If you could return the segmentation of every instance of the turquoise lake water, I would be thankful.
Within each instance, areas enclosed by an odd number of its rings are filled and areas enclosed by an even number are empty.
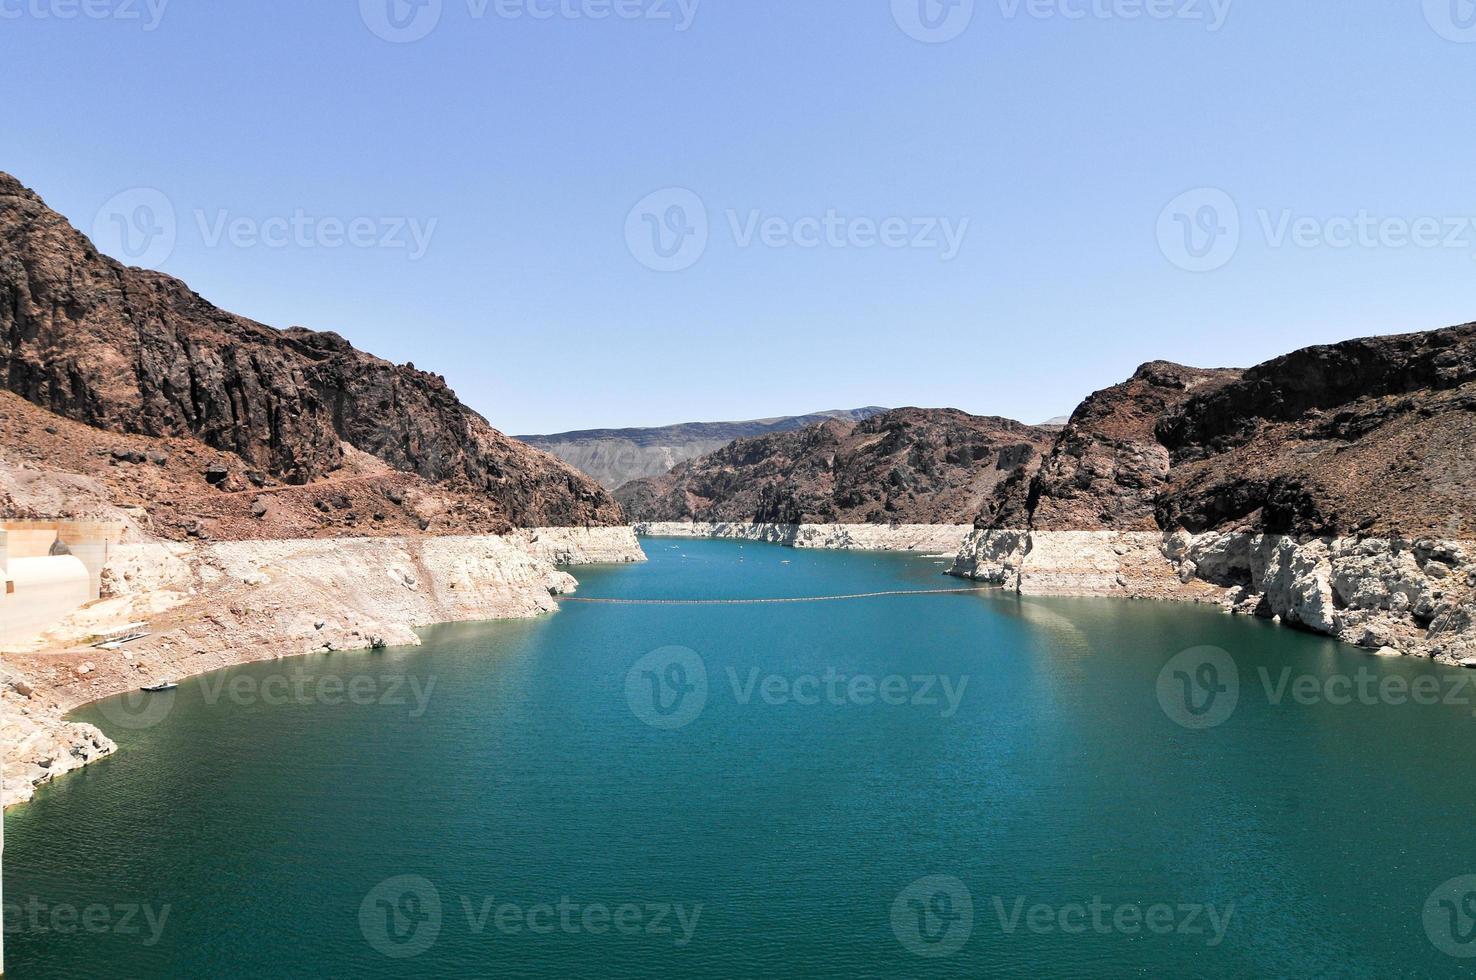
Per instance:
[[[1038,600],[988,593],[777,605],[651,606],[572,604],[544,620],[434,627],[419,648],[333,654],[245,666],[186,680],[172,695],[114,699],[77,712],[115,737],[119,754],[58,781],[6,817],[5,885],[7,977],[431,977],[1462,976],[1476,964],[1476,874],[1476,785],[1470,762],[1476,673],[1377,657],[1318,638],[1196,607],[1101,600]],[[578,570],[581,597],[753,598],[951,587],[937,558],[797,551],[768,545],[648,539],[649,565]]]

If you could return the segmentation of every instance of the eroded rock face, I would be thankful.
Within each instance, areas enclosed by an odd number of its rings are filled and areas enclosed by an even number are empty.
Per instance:
[[[1299,351],[1244,371],[1203,371],[1157,362],[1144,366],[1128,382],[1092,395],[1075,413],[1023,499],[997,494],[955,562],[951,573],[1029,593],[1210,600],[1374,649],[1392,649],[1456,662],[1476,652],[1470,539],[1476,514],[1476,323],[1426,333],[1364,339]]]
[[[1392,648],[1455,662],[1476,654],[1476,635],[1472,619],[1476,566],[1471,563],[1472,543],[1456,541],[1355,538],[1299,539],[1276,535],[1249,536],[1254,593],[1260,596],[1261,614],[1280,616],[1284,621],[1372,649]]]
[[[156,436],[190,436],[239,456],[248,468],[299,485],[335,472],[344,464],[344,443],[377,457],[396,469],[494,498],[512,526],[614,525],[624,522],[619,506],[595,482],[555,459],[500,434],[457,399],[441,377],[359,352],[339,335],[294,328],[282,332],[218,309],[173,277],[125,266],[99,253],[86,238],[11,176],[0,173],[0,385],[57,414],[109,431]]]
[[[1029,526],[1044,530],[1159,530],[1154,511],[1158,496],[1168,482],[1171,462],[1168,449],[1159,442],[1154,429],[1165,415],[1196,393],[1222,385],[1239,377],[1239,372],[1228,370],[1204,370],[1163,362],[1152,362],[1141,367],[1127,382],[1090,395],[1073,415],[1036,475],[1024,509],[1002,506],[988,517],[988,526],[1000,528]]]
[[[30,799],[38,787],[62,775],[116,751],[116,744],[91,724],[63,722],[61,709],[36,692],[30,683],[12,671],[6,669],[0,677],[0,742],[6,747],[0,765],[0,803],[6,806]]]
[[[643,536],[682,538],[709,538],[764,542],[802,549],[874,551],[922,551],[953,555],[973,530],[969,525],[855,524],[788,524],[661,522],[639,522],[633,526],[636,533]]]
[[[1032,474],[1055,432],[1000,418],[977,417],[951,409],[934,410],[899,409],[859,422],[833,420],[798,431],[736,441],[713,453],[681,465],[663,477],[632,482],[615,493],[635,520],[646,521],[792,525],[865,524],[971,524],[993,498],[996,488],[1016,474]]]
[[[1364,535],[1383,538],[1464,537],[1476,528],[1476,323],[1424,333],[1362,339],[1305,349],[1251,368],[1238,380],[1199,392],[1163,416],[1155,432],[1171,456],[1172,479],[1157,498],[1157,522],[1164,529],[1264,531],[1281,534],[1325,536]]]

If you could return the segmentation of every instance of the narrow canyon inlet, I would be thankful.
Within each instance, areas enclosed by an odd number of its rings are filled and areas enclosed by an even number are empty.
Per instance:
[[[647,565],[577,569],[580,598],[703,600],[904,594],[808,603],[638,605],[571,602],[544,619],[427,628],[423,646],[285,658],[183,679],[173,692],[115,697],[75,712],[113,735],[121,751],[40,789],[6,821],[7,966],[17,976],[915,976],[1457,976],[1466,962],[1461,878],[1476,869],[1476,791],[1463,756],[1476,724],[1476,672],[1370,652],[1203,606],[932,591],[968,584],[940,575],[951,556],[803,551],[750,542],[650,538]]]

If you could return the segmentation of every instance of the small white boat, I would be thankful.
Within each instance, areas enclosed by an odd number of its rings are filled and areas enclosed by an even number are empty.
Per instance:
[[[1460,661],[1460,667],[1471,669],[1476,669],[1476,658],[1468,658]]]
[[[177,683],[168,680],[151,685],[144,686],[140,689],[145,692],[156,693],[177,689]]]

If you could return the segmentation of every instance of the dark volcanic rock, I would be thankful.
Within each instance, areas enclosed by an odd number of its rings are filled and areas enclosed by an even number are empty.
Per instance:
[[[1126,382],[1091,395],[1076,410],[1036,475],[1025,510],[1008,503],[999,506],[987,527],[1035,527],[1042,530],[1109,529],[1122,530],[1155,530],[1155,499],[1169,477],[1170,455],[1157,439],[1154,429],[1165,413],[1187,401],[1195,392],[1216,387],[1239,376],[1235,371],[1197,369],[1161,361],[1145,364]]]
[[[1304,423],[1330,437],[1349,439],[1379,427],[1400,410],[1390,396],[1412,395],[1425,398],[1436,393],[1460,389],[1476,380],[1476,323],[1429,332],[1350,340],[1338,344],[1309,347],[1274,359],[1247,370],[1239,381],[1202,394],[1160,422],[1160,440],[1174,452],[1176,460],[1203,458],[1252,440],[1266,423]],[[1367,406],[1383,401],[1382,411],[1366,412]]]
[[[125,266],[97,252],[90,242],[13,178],[0,173],[0,384],[43,408],[102,429],[153,436],[189,436],[240,456],[250,467],[295,485],[320,479],[343,466],[345,442],[396,468],[495,499],[511,523],[519,525],[615,525],[624,519],[617,504],[595,483],[555,459],[504,436],[462,404],[440,377],[360,353],[339,335],[294,328],[282,332],[217,309],[173,277]]]
[[[1325,536],[1359,534],[1381,537],[1471,536],[1476,523],[1476,323],[1431,332],[1361,339],[1296,351],[1244,371],[1191,369],[1158,361],[1144,366],[1128,381],[1090,396],[1076,411],[1022,500],[1018,485],[1005,484],[979,518],[982,527],[1048,530],[1246,531]]]
[[[861,421],[888,410],[874,406],[852,410],[836,410],[805,415],[736,422],[690,423],[650,428],[605,429],[577,431],[550,435],[523,435],[515,438],[559,457],[612,489],[641,478],[662,476],[678,464],[717,450],[734,440],[799,430],[832,418],[847,421]]]
[[[1170,530],[1251,529],[1294,534],[1444,535],[1469,536],[1476,528],[1476,323],[1423,333],[1361,339],[1304,349],[1249,369],[1241,380],[1195,396],[1161,420],[1157,433],[1173,459],[1173,478],[1158,501],[1158,521]]]
[[[615,492],[634,519],[660,521],[720,521],[774,523],[968,524],[988,505],[997,486],[1018,473],[1033,471],[1054,433],[1006,419],[974,417],[958,411],[907,408],[885,413],[861,422],[830,420],[798,431],[739,440],[701,458],[681,464],[665,476],[634,481]]]

